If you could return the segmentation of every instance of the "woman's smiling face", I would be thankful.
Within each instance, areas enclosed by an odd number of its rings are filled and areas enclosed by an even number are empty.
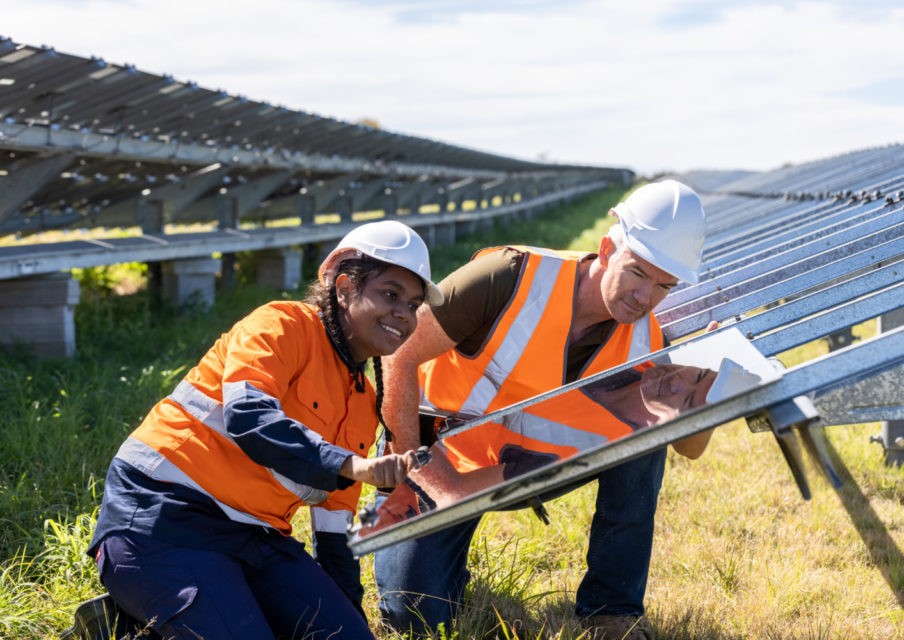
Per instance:
[[[417,326],[416,310],[424,303],[424,282],[412,272],[397,266],[389,266],[380,273],[367,277],[362,285],[356,285],[345,273],[336,277],[336,294],[341,309],[340,322],[355,360],[361,362],[370,357],[390,355],[408,338]]]

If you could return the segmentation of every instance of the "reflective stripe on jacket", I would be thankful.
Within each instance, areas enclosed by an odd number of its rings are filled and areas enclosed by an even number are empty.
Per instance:
[[[212,498],[231,520],[270,527],[289,535],[292,518],[301,504],[318,505],[313,521],[317,530],[344,532],[356,509],[361,487],[358,482],[339,490],[335,466],[352,452],[366,457],[374,440],[377,421],[374,391],[368,383],[364,393],[355,392],[353,379],[329,341],[315,308],[299,302],[275,302],[257,309],[223,335],[169,396],[158,403],[116,454],[152,478],[191,487]],[[252,421],[237,428],[236,420]]]
[[[570,332],[573,321],[573,304],[581,259],[587,255],[530,248],[525,253],[521,273],[510,301],[499,317],[480,351],[471,357],[453,349],[422,365],[419,371],[423,407],[441,414],[483,415],[565,384]],[[444,439],[450,459],[461,470],[499,463],[500,450],[506,445],[516,444],[530,450],[547,452],[563,457],[630,432],[630,427],[619,421],[601,405],[573,392],[565,395],[584,409],[581,420],[558,420],[555,409],[563,400],[535,405],[533,413],[523,412],[502,424],[483,425]],[[610,336],[585,366],[580,377],[584,378],[662,348],[662,333],[655,318],[650,314],[632,325],[617,325]]]

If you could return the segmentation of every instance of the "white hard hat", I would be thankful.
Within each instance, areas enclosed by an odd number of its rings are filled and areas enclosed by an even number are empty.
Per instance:
[[[347,234],[321,264],[318,273],[319,281],[328,286],[342,260],[364,254],[380,261],[405,268],[421,278],[425,284],[425,296],[427,304],[431,306],[441,306],[445,300],[443,294],[431,280],[429,253],[425,243],[417,233],[403,223],[391,219],[360,225]]]
[[[624,202],[615,205],[614,210],[624,230],[629,248],[635,253],[655,266],[680,279],[693,284],[698,282],[698,272],[701,265],[704,236],[705,216],[699,196],[687,186],[674,180],[665,180],[647,184],[634,191]]]

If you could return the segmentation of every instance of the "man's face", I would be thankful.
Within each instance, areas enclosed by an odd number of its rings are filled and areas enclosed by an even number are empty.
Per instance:
[[[661,421],[670,420],[682,412],[704,405],[706,401],[706,397],[717,375],[713,370],[690,366],[668,364],[655,366],[644,371],[640,383],[640,393],[645,405],[650,412],[660,417]]]
[[[606,258],[602,258],[606,263],[606,269],[602,277],[601,290],[604,306],[613,319],[622,324],[631,324],[648,314],[665,298],[668,293],[678,282],[677,278],[653,265],[626,248]]]

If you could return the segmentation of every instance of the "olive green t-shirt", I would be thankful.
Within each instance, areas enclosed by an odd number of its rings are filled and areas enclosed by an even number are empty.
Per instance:
[[[484,255],[467,263],[442,280],[438,285],[445,296],[445,304],[431,309],[446,334],[457,343],[457,347],[464,355],[474,355],[483,346],[496,322],[514,294],[524,259],[524,253],[513,248],[505,248]],[[595,354],[600,346],[606,342],[615,326],[614,319],[594,325],[589,332],[575,343],[569,343],[565,378],[562,384],[578,379],[586,365]],[[570,331],[571,327],[562,327],[563,331]]]

